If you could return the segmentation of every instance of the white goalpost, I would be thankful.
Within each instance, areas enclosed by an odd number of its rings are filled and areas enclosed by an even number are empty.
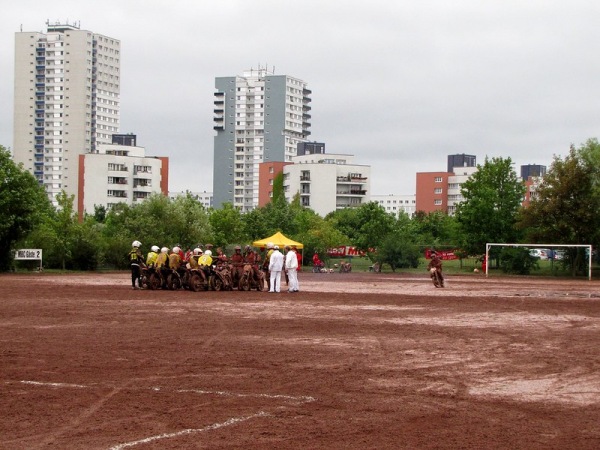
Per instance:
[[[504,247],[524,247],[529,249],[532,248],[554,249],[569,248],[582,248],[587,249],[588,265],[588,279],[591,280],[592,276],[592,245],[582,244],[526,244],[504,243],[486,243],[486,249],[485,256],[486,266],[485,275],[488,276],[489,266],[489,251],[493,246]]]

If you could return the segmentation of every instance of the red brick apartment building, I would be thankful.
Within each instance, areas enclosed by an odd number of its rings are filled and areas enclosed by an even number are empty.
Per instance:
[[[416,174],[416,211],[422,211],[426,213],[440,210],[445,212],[448,211],[448,197],[449,177],[454,174],[450,172],[422,172]]]
[[[273,185],[275,177],[279,174],[283,172],[283,167],[288,164],[292,164],[289,162],[266,162],[259,164],[259,187],[258,207],[262,207],[269,203],[271,200],[273,192]]]

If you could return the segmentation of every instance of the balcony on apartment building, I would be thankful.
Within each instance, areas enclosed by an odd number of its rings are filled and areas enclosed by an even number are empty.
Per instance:
[[[367,191],[363,189],[353,189],[349,190],[338,190],[337,192],[337,196],[362,196],[366,195]]]
[[[366,183],[367,179],[368,178],[361,175],[363,174],[351,173],[346,176],[337,176],[337,182],[346,184],[347,183]]]

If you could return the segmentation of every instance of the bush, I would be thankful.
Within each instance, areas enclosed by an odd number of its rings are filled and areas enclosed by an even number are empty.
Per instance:
[[[500,268],[505,273],[524,275],[529,275],[532,269],[539,269],[539,266],[535,257],[531,256],[528,249],[513,247],[504,247],[500,253]]]

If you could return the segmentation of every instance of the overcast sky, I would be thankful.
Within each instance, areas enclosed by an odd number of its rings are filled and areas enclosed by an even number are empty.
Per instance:
[[[371,194],[415,194],[415,172],[446,170],[447,155],[457,153],[475,154],[479,164],[487,157],[511,157],[519,174],[521,164],[550,164],[554,155],[565,156],[571,144],[579,146],[591,137],[600,137],[600,2],[596,0],[374,0],[366,1],[344,0],[168,0],[55,0],[48,2],[21,0],[3,4],[0,42],[0,144],[12,147],[14,59],[14,33],[18,31],[46,31],[46,22],[80,22],[80,28],[121,40],[121,133],[134,132],[149,156],[170,156],[170,190],[212,191],[214,78],[218,76],[234,76],[258,65],[305,80],[312,91],[312,140],[326,143],[327,153],[355,154],[355,163],[371,165]]]

